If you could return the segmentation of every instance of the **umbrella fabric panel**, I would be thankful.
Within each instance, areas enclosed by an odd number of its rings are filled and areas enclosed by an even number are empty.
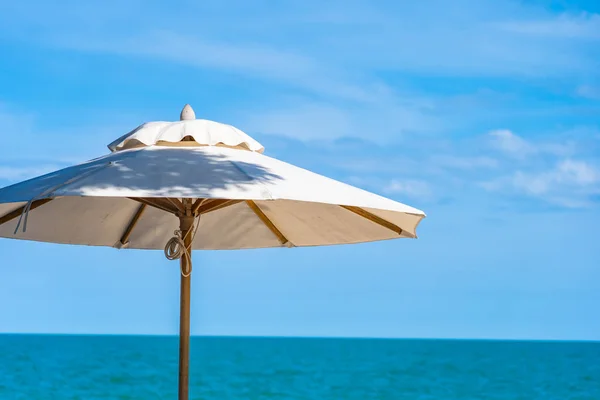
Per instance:
[[[242,202],[201,216],[193,243],[193,249],[236,249],[259,248],[278,247],[282,245],[271,232],[245,203]],[[154,208],[148,207],[133,230],[128,248],[162,249],[178,228],[179,222],[175,216]]]
[[[402,214],[403,218],[413,218],[403,227],[406,231],[400,234],[337,205],[283,200],[271,201],[256,201],[256,205],[273,226],[269,227],[245,201],[202,215],[193,244],[193,249],[241,249],[292,246],[309,246],[356,243],[405,237],[412,237],[417,216]],[[0,225],[0,237],[70,244],[109,246],[117,246],[140,207],[140,203],[126,198],[108,198],[62,197],[53,200],[29,212],[27,230],[14,233],[19,217]],[[146,249],[162,249],[178,228],[179,222],[176,216],[147,205],[126,239],[127,248]],[[25,203],[0,204],[2,215],[19,208]],[[406,222],[397,218],[396,223]],[[393,217],[399,213],[390,213]],[[278,230],[280,237],[273,229]]]
[[[139,204],[131,200],[120,198],[97,198],[64,197],[57,198],[29,212],[26,232],[21,231],[25,220],[21,220],[21,229],[15,234],[15,229],[19,220],[19,216],[0,226],[0,237],[66,244],[72,244],[106,246],[114,246],[116,242],[122,235],[126,227],[137,209]]]
[[[200,224],[193,242],[193,249],[242,249],[276,247],[281,247],[282,243],[277,238],[265,224],[260,219],[244,201],[239,203],[201,216]]]
[[[400,237],[397,233],[370,221],[337,205],[283,200],[278,201],[263,201],[257,203],[272,222],[281,232],[285,238],[295,246],[311,246],[355,243],[390,239]]]

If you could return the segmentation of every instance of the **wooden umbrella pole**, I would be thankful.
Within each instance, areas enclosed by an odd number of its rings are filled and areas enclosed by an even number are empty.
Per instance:
[[[193,229],[194,217],[190,215],[180,216],[180,228],[185,247],[188,251],[184,252],[180,259],[181,269],[180,302],[180,326],[179,367],[179,400],[188,400],[189,396],[189,362],[190,340],[190,303],[192,262],[191,257],[191,248],[193,232],[190,231]]]

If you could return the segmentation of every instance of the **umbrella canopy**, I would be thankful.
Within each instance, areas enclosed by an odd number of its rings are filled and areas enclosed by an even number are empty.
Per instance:
[[[202,218],[201,227],[193,238],[192,249],[234,249],[344,244],[398,238],[416,238],[416,227],[425,215],[422,211],[260,154],[265,148],[243,132],[228,125],[202,120],[184,120],[172,123],[164,122],[147,123],[109,145],[111,154],[11,186],[0,190],[0,237],[70,244],[124,247],[140,249],[162,249],[180,223],[173,215],[183,210],[181,199],[195,199],[195,207]]]
[[[152,122],[141,125],[108,145],[111,154],[7,187],[0,190],[0,237],[58,243],[142,249],[164,249],[168,259],[181,259],[179,385],[179,400],[188,400],[189,362],[191,254],[192,249],[234,249],[313,246],[356,243],[397,238],[416,238],[416,228],[426,214],[419,210],[263,155],[264,147],[242,131],[229,125],[195,118],[193,110],[186,104],[177,122]]]

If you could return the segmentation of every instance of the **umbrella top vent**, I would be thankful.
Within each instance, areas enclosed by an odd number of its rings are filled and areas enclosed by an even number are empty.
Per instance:
[[[134,148],[154,146],[188,147],[211,146],[221,146],[262,153],[265,149],[262,145],[244,132],[230,125],[203,119],[196,119],[195,113],[190,105],[186,104],[180,113],[180,121],[169,122],[165,121],[148,122],[143,124],[109,144],[108,148],[113,152]]]

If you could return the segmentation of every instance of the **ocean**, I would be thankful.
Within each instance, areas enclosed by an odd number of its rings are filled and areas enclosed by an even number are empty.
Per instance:
[[[507,341],[336,339],[193,337],[191,344],[190,398],[199,400],[258,399],[333,399],[337,400],[396,399],[431,399],[448,400],[489,399],[600,400],[600,342],[529,342]],[[0,399],[56,400],[69,399],[177,399],[178,343],[177,337],[12,335],[0,335]]]

